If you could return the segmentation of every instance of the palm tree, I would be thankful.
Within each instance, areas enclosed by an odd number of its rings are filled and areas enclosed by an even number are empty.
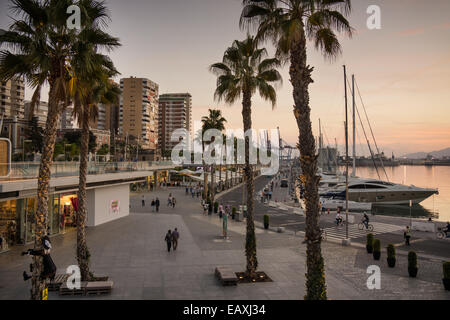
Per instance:
[[[86,233],[85,229],[86,217],[86,184],[89,150],[89,129],[91,120],[96,120],[98,113],[98,103],[116,103],[120,94],[120,90],[109,78],[118,74],[113,64],[108,57],[95,53],[95,48],[89,48],[86,53],[84,50],[90,46],[83,46],[83,50],[76,55],[73,62],[75,76],[73,76],[70,84],[71,94],[74,101],[74,111],[82,129],[81,134],[79,185],[78,197],[79,203],[77,215],[77,258],[80,269],[81,277],[81,281],[90,281],[89,262],[90,256],[86,242]],[[86,68],[91,62],[94,66],[93,70]]]
[[[308,85],[313,82],[311,75],[313,68],[307,65],[307,39],[312,40],[316,49],[320,51],[325,57],[332,60],[340,54],[341,48],[335,32],[344,32],[351,36],[353,31],[346,17],[351,11],[351,0],[243,0],[244,7],[241,16],[240,24],[242,28],[257,27],[257,37],[262,40],[271,39],[277,50],[277,56],[283,61],[290,61],[290,80],[293,86],[294,114],[299,130],[299,138],[298,147],[300,151],[301,166],[305,180],[306,224],[307,256],[306,294],[305,299],[327,299],[323,258],[321,252],[321,232],[319,226],[319,206],[317,166],[317,160],[315,142],[311,127]]]
[[[281,64],[277,58],[264,59],[268,54],[265,48],[258,48],[257,41],[249,35],[244,41],[234,41],[232,45],[225,51],[222,62],[211,65],[210,69],[218,76],[215,97],[218,101],[224,100],[227,104],[232,104],[242,97],[242,112],[244,131],[245,132],[252,128],[251,114],[252,100],[253,94],[258,90],[262,98],[271,102],[273,107],[276,105],[276,91],[272,84],[273,83],[281,82],[281,76],[275,68]],[[256,241],[253,216],[253,193],[254,189],[253,180],[253,171],[250,161],[249,154],[250,140],[248,136],[245,139],[245,170],[247,194],[247,219],[246,242],[246,253],[247,263],[246,272],[247,276],[253,279],[256,275],[257,264],[256,245]]]
[[[0,46],[8,49],[0,51],[0,79],[4,81],[16,76],[23,77],[35,90],[32,101],[33,105],[38,102],[41,88],[45,84],[49,84],[49,92],[48,111],[44,135],[43,147],[39,171],[37,193],[37,209],[35,213],[35,229],[34,250],[42,250],[42,238],[47,234],[48,218],[48,192],[56,135],[58,118],[67,104],[67,81],[70,77],[67,69],[74,45],[79,41],[78,35],[79,31],[75,29],[68,29],[66,23],[67,15],[66,11],[69,6],[75,4],[81,8],[81,27],[92,26],[99,28],[104,25],[108,16],[103,2],[91,0],[81,0],[77,2],[73,0],[12,0],[12,13],[20,18],[14,21],[8,30],[0,35]],[[45,279],[40,278],[43,268],[42,257],[36,255],[33,259],[34,266],[33,270],[31,299],[42,299],[42,293],[45,288]],[[97,45],[98,49],[108,48],[108,44],[103,45],[102,40]]]
[[[215,129],[221,132],[226,129],[224,125],[227,121],[223,116],[222,118],[221,110],[213,109],[208,109],[209,115],[202,117],[202,135],[209,129]],[[215,176],[214,163],[211,166],[211,188],[210,192],[211,198],[211,204],[214,204],[215,191]],[[207,184],[207,179],[204,183]],[[203,152],[204,150],[204,144],[203,146]]]

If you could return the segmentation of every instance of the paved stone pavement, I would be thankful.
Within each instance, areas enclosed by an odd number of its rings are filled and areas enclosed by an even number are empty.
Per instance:
[[[305,245],[301,244],[301,238],[288,234],[281,234],[261,229],[257,230],[257,241],[259,269],[265,271],[274,281],[269,283],[241,284],[235,287],[221,287],[214,276],[214,268],[218,265],[228,265],[236,272],[245,270],[244,244],[245,240],[244,222],[229,221],[229,241],[221,239],[221,224],[217,215],[204,216],[198,200],[184,195],[184,189],[173,188],[146,194],[146,207],[141,208],[140,195],[132,195],[130,216],[96,227],[88,229],[88,244],[91,254],[91,270],[98,274],[107,274],[114,282],[114,288],[111,295],[95,297],[61,297],[51,292],[48,299],[192,299],[196,300],[217,299],[235,300],[252,299],[262,300],[271,299],[303,299],[305,292]],[[440,278],[442,274],[440,261],[420,259],[418,279],[410,279],[407,274],[406,256],[398,256],[398,266],[394,269],[387,269],[384,252],[379,263],[382,273],[381,290],[368,290],[366,286],[367,277],[366,270],[369,265],[375,264],[372,258],[361,249],[324,242],[323,249],[326,266],[326,278],[329,299],[450,299],[450,294],[444,291]],[[22,280],[21,275],[32,259],[20,256],[21,248],[15,248],[9,252],[0,255],[0,299],[29,299],[29,283]],[[52,256],[61,273],[68,265],[76,264],[75,253],[76,234],[72,232],[52,238],[53,248]],[[166,231],[175,227],[180,231],[180,241],[177,251],[168,253],[163,239]],[[159,213],[151,213],[150,202],[157,195],[162,203]],[[167,196],[170,191],[178,199],[176,208],[166,207]]]

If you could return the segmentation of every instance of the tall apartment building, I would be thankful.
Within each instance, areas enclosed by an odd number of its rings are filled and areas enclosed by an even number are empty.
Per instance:
[[[19,119],[24,118],[24,96],[25,88],[23,79],[16,78],[8,81],[4,81],[0,82],[0,115],[6,117],[10,117],[17,116]]]
[[[159,86],[154,82],[145,78],[140,78],[133,77],[120,79],[120,88],[122,92],[120,100],[119,119],[119,133],[122,137],[133,136],[138,139],[143,149],[152,150],[156,152],[158,143],[158,106]]]
[[[119,106],[112,104],[98,104],[98,116],[97,120],[93,124],[94,127],[100,130],[106,130],[111,132],[111,134],[118,134],[119,122]]]
[[[73,113],[74,106],[70,105],[65,108],[60,117],[58,129],[64,130],[65,129],[77,129],[79,128],[79,124],[77,118]]]
[[[45,126],[46,120],[47,120],[48,110],[48,103],[44,101],[40,101],[38,105],[35,108],[33,112],[33,117],[37,117],[38,124]],[[30,116],[30,113],[31,101],[25,101],[24,106],[24,111],[25,113],[24,118],[28,120]]]
[[[172,150],[174,146],[180,142],[171,142],[171,134],[177,129],[183,128],[187,130],[191,137],[193,132],[192,125],[192,96],[188,93],[171,93],[160,95],[159,100],[159,134],[160,148],[164,153]]]

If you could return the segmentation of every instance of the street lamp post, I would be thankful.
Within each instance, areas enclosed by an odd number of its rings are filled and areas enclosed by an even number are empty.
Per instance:
[[[68,144],[64,143],[64,149],[65,161],[67,161],[67,157],[66,146],[71,146],[71,144]]]

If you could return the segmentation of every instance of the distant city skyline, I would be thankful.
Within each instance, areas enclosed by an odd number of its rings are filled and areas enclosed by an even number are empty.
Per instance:
[[[344,143],[344,96],[342,66],[346,64],[349,77],[355,74],[380,149],[389,155],[392,151],[397,155],[421,151],[428,152],[450,147],[450,41],[450,1],[436,0],[431,3],[421,0],[371,1],[352,1],[353,9],[349,19],[356,32],[352,40],[339,36],[344,54],[332,63],[326,62],[308,42],[308,63],[315,67],[313,74],[314,83],[310,87],[313,133],[318,136],[318,121],[320,117],[328,141],[332,146],[336,137],[339,146]],[[132,76],[147,78],[159,84],[161,94],[173,92],[188,92],[192,94],[193,120],[199,120],[211,108],[220,108],[230,128],[242,127],[241,105],[226,106],[213,100],[216,77],[207,70],[209,65],[222,59],[223,52],[236,39],[244,39],[246,32],[239,29],[238,22],[242,7],[241,0],[200,0],[130,1],[106,0],[111,16],[109,33],[120,38],[122,47],[111,53],[111,57],[121,74],[115,80]],[[253,125],[255,129],[271,129],[279,126],[284,140],[295,145],[298,137],[298,129],[292,113],[293,100],[287,65],[282,68],[283,84],[278,91],[278,104],[273,112],[269,103],[262,101],[256,94],[253,100]],[[369,5],[378,5],[381,9],[381,30],[369,30],[365,24],[369,16],[366,12]],[[0,28],[7,28],[11,22],[8,1],[2,0],[0,4]],[[361,128],[359,128],[357,141],[365,141]],[[26,87],[25,99],[31,99],[32,91]],[[269,53],[273,54],[272,44],[266,43]],[[46,101],[47,93],[44,89],[41,97]]]

